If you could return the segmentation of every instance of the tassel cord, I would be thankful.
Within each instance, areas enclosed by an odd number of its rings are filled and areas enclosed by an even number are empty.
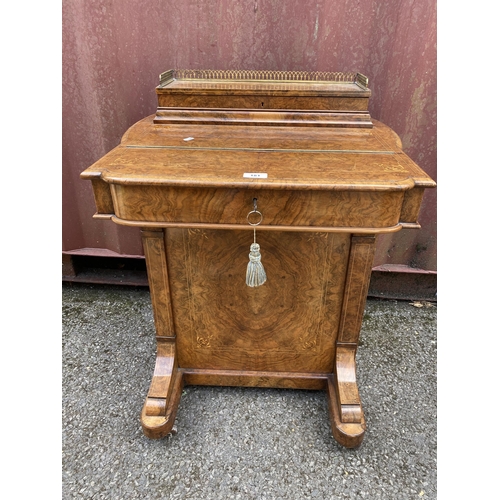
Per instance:
[[[247,219],[250,225],[254,226],[254,240],[250,247],[249,260],[247,267],[246,280],[246,284],[251,287],[256,287],[260,286],[266,282],[267,276],[261,261],[260,246],[256,241],[256,226],[262,222],[263,216],[257,209],[257,200],[255,197],[253,201],[254,205],[254,209],[247,215]],[[255,223],[250,222],[249,218],[251,214],[257,214],[260,216],[260,220]]]

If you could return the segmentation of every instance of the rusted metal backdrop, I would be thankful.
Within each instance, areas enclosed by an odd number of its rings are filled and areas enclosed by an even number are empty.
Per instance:
[[[172,68],[297,70],[320,71],[358,71],[368,76],[372,95],[370,106],[372,117],[389,125],[401,136],[404,151],[436,180],[436,0],[431,0],[218,0],[149,0],[143,3],[132,0],[63,0],[63,222],[63,255],[99,255],[141,257],[143,253],[138,230],[92,219],[95,208],[90,183],[80,180],[79,173],[118,144],[127,127],[156,110],[155,88],[160,72]],[[420,216],[421,230],[405,230],[379,238],[375,266],[392,271],[416,268],[427,274],[436,272],[437,229],[436,190],[426,190]]]

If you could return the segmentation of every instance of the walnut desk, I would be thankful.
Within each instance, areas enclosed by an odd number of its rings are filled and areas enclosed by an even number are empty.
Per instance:
[[[164,437],[172,428],[184,384],[317,389],[327,390],[333,436],[342,446],[355,447],[362,442],[366,426],[356,380],[356,351],[378,234],[419,227],[417,218],[424,190],[436,185],[401,149],[400,139],[390,128],[370,118],[368,103],[371,93],[364,76],[354,73],[328,73],[170,70],[160,75],[157,113],[138,122],[126,132],[120,144],[81,174],[92,183],[98,218],[111,219],[116,223],[141,228],[156,330],[157,361],[141,416],[143,431],[150,438]],[[260,246],[260,257],[267,279],[259,286],[246,285],[250,246],[255,240]]]

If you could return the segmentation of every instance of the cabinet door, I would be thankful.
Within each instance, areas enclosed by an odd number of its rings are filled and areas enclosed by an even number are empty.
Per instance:
[[[246,285],[245,280],[250,245],[253,241],[253,231],[206,230],[196,229],[167,229],[166,236],[167,260],[180,368],[275,371],[325,373],[332,372],[350,245],[350,233],[312,233],[257,231],[257,241],[261,247],[262,260],[268,279],[262,286],[253,288]]]

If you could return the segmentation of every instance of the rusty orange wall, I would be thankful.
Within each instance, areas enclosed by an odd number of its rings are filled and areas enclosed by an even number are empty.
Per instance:
[[[138,120],[153,113],[156,107],[155,89],[160,72],[171,68],[308,70],[313,71],[358,71],[368,76],[372,94],[370,109],[372,116],[391,126],[401,137],[405,151],[435,180],[436,172],[436,0],[319,0],[152,0],[141,2],[134,0],[63,0],[63,252],[78,252],[91,255],[101,253],[139,256],[143,254],[138,230],[92,219],[95,208],[90,183],[79,180],[79,173],[118,144],[125,130]],[[436,189],[425,193],[420,219],[422,230],[405,230],[380,237],[375,264],[403,264],[436,271],[437,233]]]

